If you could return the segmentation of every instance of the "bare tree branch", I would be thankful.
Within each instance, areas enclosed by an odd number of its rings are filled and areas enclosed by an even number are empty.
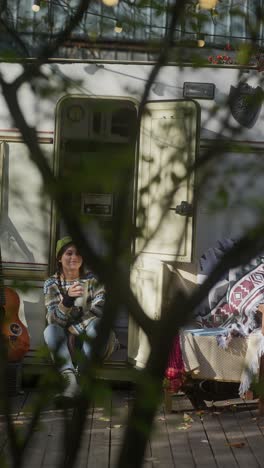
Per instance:
[[[172,14],[170,23],[168,27],[168,33],[165,37],[161,45],[161,51],[154,66],[153,67],[151,72],[148,78],[140,104],[139,111],[139,122],[143,112],[143,108],[146,102],[152,85],[155,79],[158,74],[161,67],[165,65],[168,59],[170,47],[173,43],[174,28],[175,28],[177,21],[180,17],[184,9],[187,0],[175,0],[175,3],[171,5]]]

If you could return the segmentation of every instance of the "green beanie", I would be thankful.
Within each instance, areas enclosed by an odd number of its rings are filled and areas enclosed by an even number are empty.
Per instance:
[[[56,258],[57,258],[61,250],[65,245],[73,243],[73,241],[71,237],[69,236],[65,236],[57,241],[56,248]]]

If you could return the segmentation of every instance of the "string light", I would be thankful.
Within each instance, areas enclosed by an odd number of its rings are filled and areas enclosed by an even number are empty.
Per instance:
[[[247,35],[236,35],[226,34],[204,33],[204,37],[209,38],[217,38],[224,39],[227,41],[240,39],[245,41],[246,40],[252,40],[252,37]],[[198,0],[197,6],[207,10],[210,4],[211,13],[212,19],[219,14],[212,5],[213,3],[216,7],[218,0]],[[115,17],[100,13],[95,12],[87,9],[87,14],[106,19],[110,19],[114,21],[117,21]],[[173,30],[182,34],[189,36],[195,37],[195,32],[193,31],[182,30],[182,29],[175,27]],[[113,6],[118,4],[120,0],[102,0],[102,2],[108,6]],[[32,10],[37,13],[40,9],[40,0],[35,0],[32,6]],[[168,30],[171,29],[167,26],[158,26],[158,25],[154,28],[162,30]],[[254,41],[263,41],[263,36],[254,37]],[[151,24],[145,24],[145,27],[149,27]]]
[[[122,23],[120,21],[116,21],[115,27],[114,29],[116,33],[121,33],[123,29]]]
[[[222,38],[229,41],[233,39],[252,40],[252,36],[242,35],[221,34],[211,33],[202,33],[208,38],[212,37],[215,38]],[[115,21],[117,20],[114,16],[110,16],[105,14],[98,13],[87,9],[87,13],[94,16],[105,19],[109,19]],[[193,31],[183,30],[177,27],[172,28],[176,32],[182,33],[189,36],[194,36],[196,35],[195,31]],[[157,25],[156,24],[155,29],[163,30],[166,31],[166,30],[170,30],[170,27],[166,26],[161,26]],[[253,38],[257,41],[263,41],[263,37],[260,36]],[[143,27],[148,28],[152,27],[150,23],[145,23]],[[218,14],[218,12],[215,13]]]
[[[40,11],[40,0],[34,0],[32,7],[33,12],[36,13]],[[121,33],[123,29],[123,26],[121,22],[120,21],[116,21],[115,25],[114,30],[116,33]],[[114,6],[118,5],[119,1],[120,0],[102,0],[103,3],[108,6]],[[100,15],[103,17],[104,17],[104,15]],[[108,18],[113,19],[115,18],[110,18],[110,17]],[[93,14],[92,12],[89,13]]]
[[[205,46],[205,39],[203,34],[198,34],[197,39],[197,43],[198,47],[202,47],[201,48]]]
[[[210,10],[215,8],[218,2],[218,0],[199,0],[199,6],[201,9],[205,9]]]
[[[119,1],[120,0],[102,0],[103,4],[105,4],[107,6],[114,6],[118,5]]]
[[[40,9],[40,0],[34,0],[34,2],[32,6],[33,13],[34,11],[35,13],[39,11]]]

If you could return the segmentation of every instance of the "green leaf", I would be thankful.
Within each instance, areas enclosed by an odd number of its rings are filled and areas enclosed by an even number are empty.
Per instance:
[[[237,54],[236,60],[238,64],[244,65],[248,64],[252,55],[252,44],[246,43],[240,47],[240,48]]]

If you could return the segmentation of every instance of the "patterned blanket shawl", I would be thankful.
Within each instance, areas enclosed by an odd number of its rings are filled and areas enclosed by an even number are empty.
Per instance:
[[[246,366],[242,378],[239,392],[241,397],[249,387],[253,376],[257,373],[258,359],[264,352],[264,338],[260,330],[261,324],[261,315],[257,311],[259,304],[264,303],[264,254],[253,259],[247,264],[227,271],[225,275],[215,284],[206,298],[195,311],[195,320],[200,328],[212,328],[221,327],[224,331],[216,336],[219,346],[226,348],[233,336],[247,336],[252,332],[256,333],[257,349],[249,349],[246,358]],[[198,283],[202,284],[225,252],[233,246],[235,241],[230,239],[226,239],[222,241],[218,241],[218,245],[214,248],[210,248],[201,258],[199,264]],[[171,391],[179,389],[184,380],[184,367],[179,342],[179,337],[176,337],[170,355],[167,369],[165,375],[170,382],[168,386]]]
[[[225,275],[216,284],[211,290],[208,296],[199,307],[195,310],[195,318],[197,322],[202,328],[223,327],[225,330],[223,334],[217,337],[219,345],[224,348],[227,347],[232,336],[247,336],[253,331],[259,328],[261,324],[261,316],[257,311],[259,304],[264,303],[264,256],[260,255],[252,260],[247,264],[227,271]],[[227,240],[219,242],[216,248],[209,249],[201,258],[199,268],[198,283],[202,283],[209,274],[224,253],[234,244],[234,240]]]

